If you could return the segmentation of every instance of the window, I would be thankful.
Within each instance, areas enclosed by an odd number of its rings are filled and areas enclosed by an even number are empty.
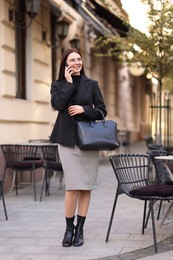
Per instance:
[[[52,12],[51,14],[51,42],[52,46],[55,46],[52,49],[52,60],[51,58],[52,62],[52,81],[56,80],[57,78],[57,70],[56,72],[57,65],[56,67],[57,59],[57,50],[56,43],[57,45],[56,38],[56,26],[57,16],[55,16]]]
[[[26,29],[21,27],[17,26],[17,22],[15,26],[16,46],[16,98],[25,99],[26,99]],[[25,2],[22,0],[16,0],[15,3],[15,9],[19,12],[24,14],[25,12]]]

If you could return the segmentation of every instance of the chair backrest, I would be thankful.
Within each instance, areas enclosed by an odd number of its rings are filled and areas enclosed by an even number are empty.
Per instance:
[[[38,147],[33,145],[27,145],[9,144],[3,144],[5,145],[1,145],[1,147],[4,157],[6,161],[7,167],[9,167],[13,168],[14,165],[19,162],[33,161],[34,160],[39,159],[41,158],[37,158],[37,153]]]
[[[156,178],[155,182],[159,183],[163,183],[172,181],[173,180],[173,176],[168,166],[167,167],[164,161],[155,159],[156,156],[164,156],[168,153],[164,150],[148,150],[147,153],[150,156],[151,160],[152,161],[155,168],[156,174]]]
[[[47,168],[51,168],[55,170],[62,171],[62,167],[59,155],[58,148],[58,144],[52,144],[54,143],[47,145],[43,145],[41,146],[42,150],[43,158],[45,162]]]
[[[148,143],[148,149],[151,150],[164,150],[163,145],[154,143],[150,143],[149,145]]]
[[[129,191],[136,188],[142,187],[148,185],[149,171],[149,167],[150,159],[148,155],[144,154],[118,154],[110,156],[110,161],[119,184],[124,192],[128,195],[130,196]]]
[[[42,145],[41,148],[42,148],[43,158],[48,161],[51,161],[60,162],[60,160],[58,150],[58,145],[56,144],[57,145],[53,144],[48,144],[50,145]]]

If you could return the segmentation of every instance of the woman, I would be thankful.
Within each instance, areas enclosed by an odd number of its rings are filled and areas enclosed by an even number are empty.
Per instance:
[[[59,154],[64,173],[65,183],[65,207],[66,229],[62,244],[64,247],[75,246],[80,246],[84,243],[83,228],[90,201],[91,192],[96,186],[96,181],[98,168],[99,156],[98,151],[81,151],[78,146],[77,130],[76,121],[82,121],[102,119],[102,114],[96,109],[99,108],[105,116],[107,114],[103,98],[97,82],[87,77],[84,71],[82,55],[76,48],[71,48],[64,51],[61,61],[58,80],[54,81],[51,86],[51,104],[54,109],[59,111],[51,136],[51,141],[58,143]],[[77,226],[74,225],[75,214],[77,214]]]

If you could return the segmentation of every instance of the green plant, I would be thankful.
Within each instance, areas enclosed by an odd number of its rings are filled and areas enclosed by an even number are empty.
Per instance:
[[[126,63],[128,65],[138,62],[145,69],[145,73],[150,74],[158,80],[159,102],[158,101],[159,113],[159,121],[160,143],[161,139],[162,105],[162,95],[163,85],[164,79],[168,78],[173,67],[173,8],[171,0],[140,0],[149,7],[147,14],[149,23],[147,32],[143,33],[133,27],[125,21],[129,29],[126,37],[121,37],[117,34],[118,35],[112,35],[108,34],[98,39],[96,45],[98,48],[97,55],[116,56],[120,62]]]

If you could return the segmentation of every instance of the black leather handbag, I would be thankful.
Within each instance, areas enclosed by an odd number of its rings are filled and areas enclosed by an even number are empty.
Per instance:
[[[85,121],[77,122],[77,127],[79,144],[79,148],[82,150],[114,150],[119,147],[119,144],[117,136],[117,124],[115,121],[111,120],[105,120],[104,115],[101,110],[97,109],[101,112],[102,116],[102,121]]]

